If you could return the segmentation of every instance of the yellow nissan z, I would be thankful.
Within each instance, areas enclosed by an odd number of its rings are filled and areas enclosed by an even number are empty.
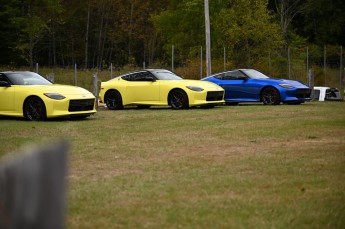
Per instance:
[[[129,73],[101,83],[100,97],[101,101],[111,110],[122,109],[127,105],[136,105],[140,108],[148,108],[152,105],[157,106],[170,106],[174,109],[187,109],[194,106],[206,106],[211,107],[224,102],[223,98],[224,94],[224,90],[216,84],[204,81],[194,80],[185,80],[179,76],[172,72],[164,69],[147,69],[145,70]]]
[[[96,113],[95,104],[96,100],[94,95],[85,89],[75,86],[53,84],[42,76],[33,72],[26,72],[22,71],[14,72],[0,72],[0,115],[6,116],[23,117],[29,120],[43,120],[49,118],[66,116],[80,118],[85,118],[95,113]]]

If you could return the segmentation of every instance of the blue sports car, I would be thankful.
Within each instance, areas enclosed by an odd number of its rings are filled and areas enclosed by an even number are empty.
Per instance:
[[[227,105],[236,105],[241,102],[262,102],[266,105],[279,105],[281,102],[289,104],[300,104],[311,99],[311,89],[303,83],[296,81],[283,79],[271,78],[256,70],[252,69],[235,69],[237,70],[228,71],[216,74],[202,79],[203,80],[212,82],[224,88],[225,90],[224,100]]]

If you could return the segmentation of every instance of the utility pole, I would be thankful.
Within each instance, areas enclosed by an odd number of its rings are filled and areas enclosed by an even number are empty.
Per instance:
[[[207,76],[211,75],[211,47],[210,30],[210,26],[209,9],[209,1],[207,0],[205,0],[204,4],[205,6],[205,21],[206,39],[206,72]]]

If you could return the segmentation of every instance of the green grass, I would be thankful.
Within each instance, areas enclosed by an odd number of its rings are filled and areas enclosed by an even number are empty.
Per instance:
[[[68,208],[66,220],[67,228],[247,228],[345,228],[345,104],[341,102],[309,102],[302,105],[265,106],[258,104],[217,107],[213,109],[195,109],[176,111],[166,108],[152,108],[147,110],[127,109],[120,111],[111,111],[100,108],[97,114],[84,121],[55,120],[44,122],[30,122],[19,119],[0,118],[0,155],[9,154],[28,144],[53,141],[60,138],[69,139],[71,146],[69,171]]]

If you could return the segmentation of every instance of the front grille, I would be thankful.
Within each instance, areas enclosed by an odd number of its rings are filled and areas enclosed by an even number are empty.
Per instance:
[[[223,100],[223,96],[224,92],[222,91],[211,92],[213,91],[209,92],[207,92],[206,102],[207,101],[218,101]]]
[[[93,110],[95,101],[95,99],[86,99],[82,100],[70,100],[69,107],[69,112],[84,111]]]
[[[296,97],[299,98],[310,98],[311,94],[311,89],[297,89],[296,93]]]

